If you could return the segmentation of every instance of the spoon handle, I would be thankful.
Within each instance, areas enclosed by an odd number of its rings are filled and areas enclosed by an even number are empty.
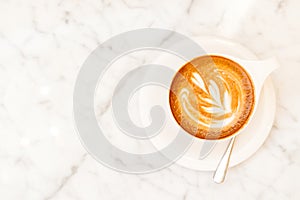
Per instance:
[[[222,183],[225,179],[226,174],[228,167],[230,159],[230,158],[234,144],[235,140],[235,137],[233,137],[230,141],[225,152],[224,153],[216,169],[214,174],[213,179],[215,183]]]

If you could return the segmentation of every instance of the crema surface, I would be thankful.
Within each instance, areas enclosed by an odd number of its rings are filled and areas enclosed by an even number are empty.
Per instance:
[[[224,138],[233,134],[243,127],[247,121],[253,109],[255,101],[253,84],[251,79],[245,70],[240,65],[229,59],[219,56],[202,56],[194,59],[183,66],[176,74],[171,85],[169,99],[172,113],[179,125],[189,133],[199,138],[208,139],[217,139]]]

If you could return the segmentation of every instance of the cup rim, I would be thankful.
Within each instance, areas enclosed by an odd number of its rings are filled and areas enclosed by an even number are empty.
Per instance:
[[[259,97],[260,96],[256,94],[256,86],[254,83],[252,76],[245,67],[238,62],[239,61],[234,60],[234,57],[229,55],[213,53],[209,53],[211,54],[207,54],[201,55],[192,59],[179,68],[172,79],[173,82],[175,76],[179,70],[180,69],[187,63],[193,60],[194,59],[201,57],[220,57],[235,63],[239,66],[245,71],[249,78],[252,85],[254,98],[252,109],[247,119],[239,129],[235,132],[222,138],[212,139],[201,138],[189,133],[189,132],[184,129],[177,121],[174,116],[173,112],[170,105],[170,100],[169,103],[169,108],[172,114],[172,118],[174,119],[176,123],[179,127],[181,129],[187,134],[188,134],[194,138],[201,141],[218,142],[229,140],[237,136],[242,133],[244,129],[246,129],[249,124],[252,120],[257,108],[257,104]]]

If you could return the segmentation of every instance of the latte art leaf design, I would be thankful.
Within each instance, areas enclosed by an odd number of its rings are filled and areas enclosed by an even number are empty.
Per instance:
[[[230,102],[231,104],[231,98],[229,95],[227,90],[225,91],[223,95],[223,99],[221,99],[220,91],[219,88],[216,83],[212,80],[210,82],[209,91],[210,97],[211,95],[212,102],[210,107],[206,109],[207,112],[211,112],[213,114],[218,114],[220,115],[226,113],[230,113],[231,111]],[[207,98],[204,98],[204,100],[207,100]]]
[[[210,122],[214,124],[222,125],[225,121],[224,115],[228,115],[231,116],[233,108],[231,108],[232,96],[230,96],[228,90],[224,90],[220,91],[220,89],[215,80],[208,80],[209,84],[205,84],[203,78],[197,72],[193,72],[191,77],[191,81],[196,85],[201,92],[196,94],[197,102],[205,113],[210,116],[214,116],[215,118],[221,120],[211,120]],[[203,123],[204,120],[198,120],[205,117],[205,115],[201,112],[194,106],[192,102],[190,102],[191,98],[189,98],[190,92],[187,88],[182,88],[180,95],[181,100],[183,108],[187,115],[196,122],[201,124],[205,126],[209,126],[210,124]],[[227,124],[229,121],[227,119]]]
[[[243,125],[252,111],[254,102],[254,92],[251,80],[241,66],[234,62],[223,57],[213,56],[203,56],[194,59],[182,67],[175,76],[172,83],[170,93],[170,104],[173,115],[178,123],[189,133],[200,138],[210,138],[212,139],[225,137],[240,129]]]

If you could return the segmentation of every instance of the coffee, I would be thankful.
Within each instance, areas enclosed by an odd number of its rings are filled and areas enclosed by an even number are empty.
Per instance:
[[[194,59],[186,64],[178,71],[173,79],[170,90],[169,101],[172,113],[178,124],[187,132],[199,138],[206,139],[218,139],[225,138],[239,131],[246,123],[253,110],[255,101],[254,91],[254,87],[251,79],[245,70],[240,65],[233,61],[224,57],[218,56],[202,56]]]

